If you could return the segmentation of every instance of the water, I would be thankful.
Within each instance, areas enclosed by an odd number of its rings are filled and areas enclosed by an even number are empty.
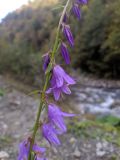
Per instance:
[[[100,115],[111,115],[115,116],[120,117],[120,89],[109,89],[101,88],[85,87],[78,86],[74,88],[73,87],[73,92],[74,92],[72,97],[75,97],[71,99],[73,100],[72,105],[74,104],[75,108],[81,113],[84,114],[88,113]]]

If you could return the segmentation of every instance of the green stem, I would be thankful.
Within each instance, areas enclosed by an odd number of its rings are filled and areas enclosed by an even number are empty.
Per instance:
[[[50,75],[51,77],[51,72],[50,72],[46,74],[45,83],[42,91],[40,104],[38,109],[37,116],[34,126],[34,129],[31,140],[29,153],[28,160],[31,160],[31,154],[33,145],[35,141],[36,134],[39,126],[39,122],[40,118],[44,103],[45,97],[45,92],[47,88],[49,81]],[[51,55],[51,62],[53,62],[55,54],[59,44],[59,39],[60,29],[65,13],[69,4],[70,0],[68,0],[66,4],[62,13],[62,16],[61,16],[57,30],[56,38],[55,41],[53,49]]]

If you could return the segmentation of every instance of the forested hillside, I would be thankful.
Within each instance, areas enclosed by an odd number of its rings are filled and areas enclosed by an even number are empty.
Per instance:
[[[26,77],[33,81],[35,75],[41,73],[40,67],[43,53],[44,54],[51,48],[51,44],[54,42],[56,29],[62,8],[60,4],[63,2],[55,0],[46,0],[42,1],[40,0],[36,0],[23,7],[7,15],[4,19],[0,25],[0,73],[4,73],[8,72],[18,76],[19,78]],[[71,51],[71,57],[73,61],[72,67],[79,68],[85,72],[92,73],[98,76],[103,76],[109,78],[120,78],[120,6],[120,0],[115,1],[109,0],[102,0],[98,1],[94,0],[91,0],[88,5],[88,8],[83,8],[82,14],[82,18],[78,25],[75,24],[79,22],[75,22],[72,24],[74,31],[75,35],[74,35],[77,45]]]
[[[99,76],[105,76],[107,79],[108,77],[115,78],[120,78],[120,6],[120,0],[115,1],[109,0],[102,0],[98,1],[94,0],[91,0],[91,2],[84,18],[84,23],[83,21],[80,33],[80,34],[77,38],[77,43],[78,43],[77,47],[77,51],[79,58],[77,66],[88,72],[91,72]]]

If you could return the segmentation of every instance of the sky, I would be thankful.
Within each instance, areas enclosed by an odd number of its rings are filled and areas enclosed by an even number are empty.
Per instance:
[[[10,12],[14,11],[15,10],[24,4],[27,4],[28,0],[0,0],[0,22],[2,19],[3,18]]]

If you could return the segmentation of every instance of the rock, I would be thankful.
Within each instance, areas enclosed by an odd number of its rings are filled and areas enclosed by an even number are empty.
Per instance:
[[[116,117],[120,118],[120,107],[112,109],[111,114]]]
[[[107,153],[104,151],[100,151],[100,150],[96,152],[96,154],[98,157],[102,157]]]
[[[54,146],[52,149],[55,155],[56,153],[57,155],[58,151]]]
[[[4,151],[0,151],[0,160],[8,160],[9,158],[9,154],[8,153]]]
[[[73,137],[72,137],[69,142],[72,144],[74,144],[76,141],[77,140]]]
[[[76,158],[80,158],[81,154],[81,152],[77,149],[79,148],[76,148],[73,154],[74,157]]]
[[[96,155],[99,157],[103,157],[106,153],[106,151],[102,149],[105,149],[103,148],[103,144],[99,142],[96,144]]]
[[[108,148],[109,143],[108,142],[104,140],[102,144],[104,148]]]
[[[110,96],[106,97],[106,98],[105,102],[101,103],[101,107],[104,108],[109,108],[113,105],[114,101],[114,99]]]
[[[96,145],[96,149],[99,150],[101,150],[103,147],[102,143],[98,142]]]

